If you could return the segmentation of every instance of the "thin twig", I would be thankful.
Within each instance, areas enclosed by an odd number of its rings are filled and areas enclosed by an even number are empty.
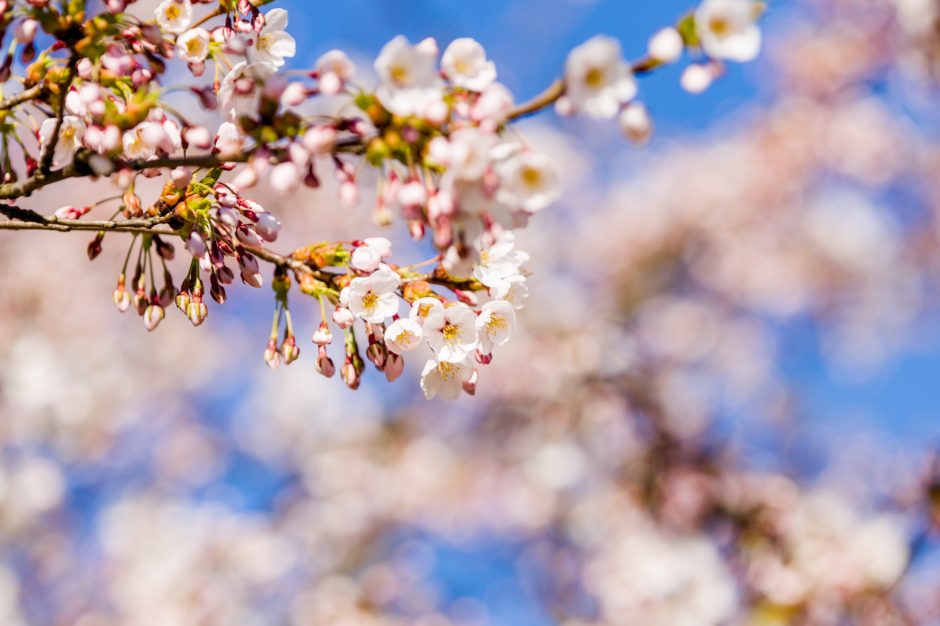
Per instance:
[[[41,83],[24,90],[6,99],[0,101],[0,110],[7,110],[40,96],[46,86]]]

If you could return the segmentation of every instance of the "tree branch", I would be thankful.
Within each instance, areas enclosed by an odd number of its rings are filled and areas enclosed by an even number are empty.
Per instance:
[[[507,119],[513,121],[532,114],[555,103],[565,94],[566,88],[563,78],[558,78],[544,90],[533,98],[514,108],[509,113]],[[648,73],[660,66],[663,62],[650,57],[645,57],[631,64],[631,68],[634,74],[640,75]]]
[[[7,110],[40,96],[44,90],[44,85],[40,83],[30,88],[24,90],[6,99],[0,101],[0,110]]]
[[[0,204],[0,214],[7,216],[10,221],[0,221],[0,230],[40,230],[61,232],[78,231],[96,231],[142,233],[174,235],[177,231],[155,228],[168,222],[173,218],[175,214],[171,214],[150,218],[134,218],[120,221],[108,220],[90,220],[60,219],[54,216],[43,216],[33,211],[14,206]]]

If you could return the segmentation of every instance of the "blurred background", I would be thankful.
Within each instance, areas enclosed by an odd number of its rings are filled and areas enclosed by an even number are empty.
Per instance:
[[[940,422],[940,157],[937,79],[940,75],[940,3],[930,0],[796,0],[769,3],[763,55],[755,64],[734,67],[706,93],[692,97],[678,87],[679,66],[642,79],[640,96],[658,125],[649,146],[636,151],[608,124],[544,114],[519,125],[527,141],[552,156],[567,189],[562,202],[534,218],[519,244],[533,256],[529,299],[512,340],[481,374],[477,396],[452,403],[422,399],[415,362],[394,386],[370,370],[357,393],[314,372],[312,343],[293,366],[272,372],[261,360],[273,302],[269,290],[236,289],[198,330],[174,310],[153,335],[109,301],[127,243],[109,234],[102,257],[88,264],[82,234],[1,233],[0,243],[0,623],[12,626],[394,625],[637,626],[940,624],[940,466],[934,458]],[[628,58],[643,56],[648,36],[693,7],[689,0],[533,0],[473,2],[352,0],[330,3],[281,0],[299,49],[293,67],[308,67],[329,48],[345,49],[366,75],[381,46],[394,36],[479,39],[520,102],[558,76],[569,48],[600,32],[620,38]],[[407,250],[400,227],[386,233],[371,224],[369,204],[345,210],[328,185],[283,202],[262,186],[252,195],[286,223],[277,250],[325,239],[386,235]],[[44,211],[105,196],[105,190],[59,184],[22,205]],[[299,336],[310,336],[319,320],[313,303],[293,298]]]

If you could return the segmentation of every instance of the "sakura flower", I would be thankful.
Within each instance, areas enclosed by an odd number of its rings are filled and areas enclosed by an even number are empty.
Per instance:
[[[505,344],[509,339],[515,327],[515,314],[512,304],[505,300],[493,300],[483,305],[476,321],[481,351],[485,354],[491,353],[494,346]]]
[[[54,162],[64,164],[70,160],[74,154],[82,145],[82,140],[87,126],[79,117],[71,115],[64,115],[53,155]],[[50,144],[58,121],[52,117],[43,121],[39,131],[39,139],[44,148]]]
[[[347,296],[349,310],[358,317],[370,323],[380,323],[397,313],[399,306],[399,302],[395,291],[401,283],[400,276],[387,266],[383,265],[371,275],[352,279]]]
[[[468,127],[456,131],[451,135],[448,156],[448,173],[462,180],[477,180],[481,178],[490,164],[489,154],[498,140],[495,135],[472,127]]]
[[[505,282],[511,280],[520,275],[520,267],[530,258],[525,252],[512,250],[515,244],[515,236],[510,230],[501,234],[492,245],[480,251],[479,262],[473,267],[473,276],[483,284],[488,287],[494,288],[499,287]]]
[[[566,61],[565,74],[566,100],[575,110],[597,118],[611,118],[616,115],[621,105],[636,96],[637,88],[630,65],[623,60],[619,41],[599,34],[571,51]]]
[[[220,126],[216,136],[214,144],[221,156],[231,156],[239,154],[242,150],[244,142],[244,137],[236,125],[230,122],[224,122]]]
[[[209,54],[210,35],[208,31],[202,28],[194,28],[188,30],[177,38],[177,49],[181,58],[189,63],[199,63],[205,60]]]
[[[493,83],[485,88],[471,109],[471,118],[488,130],[495,130],[498,126],[506,121],[514,105],[513,95],[502,83]]]
[[[402,318],[393,322],[386,329],[384,335],[384,339],[387,349],[391,352],[395,354],[401,355],[418,347],[424,334],[422,325],[410,318]]]
[[[193,15],[193,9],[190,0],[165,0],[160,3],[156,9],[156,18],[157,22],[164,31],[171,33],[183,33],[192,21]]]
[[[265,13],[265,24],[262,29],[257,35],[253,45],[249,45],[246,50],[247,59],[251,63],[269,63],[276,67],[282,66],[285,62],[285,58],[293,57],[296,52],[296,43],[292,36],[285,31],[288,23],[288,11],[278,8]]]
[[[412,307],[409,313],[409,318],[417,321],[423,325],[424,321],[433,310],[439,309],[443,309],[443,303],[436,298],[430,297],[423,297],[416,300],[412,303]]]
[[[525,277],[519,274],[501,281],[496,285],[488,290],[489,295],[494,298],[503,300],[508,302],[517,310],[522,309],[529,294],[528,288],[525,282]]]
[[[429,311],[424,321],[423,329],[433,350],[437,353],[438,361],[457,362],[462,361],[476,349],[478,342],[475,313],[466,305],[461,303],[455,303],[448,307],[435,308]]]
[[[425,396],[429,400],[439,395],[446,400],[456,400],[460,396],[464,383],[470,380],[474,372],[474,368],[468,361],[464,360],[457,362],[439,361],[431,358],[426,364],[423,370],[420,384]]]
[[[223,78],[219,91],[219,98],[222,109],[234,119],[245,116],[250,117],[256,117],[264,83],[276,72],[273,64],[264,62],[248,64],[242,61],[234,66],[230,72]]]
[[[530,151],[521,153],[500,164],[497,171],[500,177],[500,185],[497,198],[509,206],[532,213],[542,210],[557,199],[561,192],[560,181],[547,155]]]
[[[706,53],[712,58],[743,62],[751,61],[758,55],[761,45],[761,31],[755,23],[760,13],[760,5],[750,0],[704,0],[695,11],[696,32]]]
[[[441,67],[444,74],[455,86],[478,92],[482,91],[496,79],[496,71],[494,63],[486,58],[485,50],[478,42],[471,38],[460,38],[453,41],[446,49],[441,60]]]
[[[352,254],[350,264],[355,269],[364,272],[373,272],[378,268],[382,261],[390,256],[391,252],[391,244],[387,239],[381,238],[369,238],[364,241],[362,245],[356,247]]]
[[[435,101],[442,97],[441,82],[436,69],[436,60],[434,54],[413,45],[403,36],[397,36],[384,46],[376,60],[374,65],[381,82],[375,94],[383,106],[394,114],[404,116],[419,115]]]
[[[339,50],[330,50],[319,58],[314,65],[319,77],[319,90],[326,95],[334,95],[341,92],[346,83],[355,73],[355,67],[346,54]]]

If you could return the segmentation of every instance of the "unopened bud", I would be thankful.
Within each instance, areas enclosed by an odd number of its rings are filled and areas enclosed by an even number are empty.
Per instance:
[[[384,371],[387,379],[389,382],[393,382],[403,373],[404,363],[403,358],[399,355],[392,353],[388,353]]]
[[[300,350],[293,335],[290,335],[284,339],[280,348],[280,353],[285,365],[289,365],[299,358]]]
[[[312,342],[322,347],[328,345],[332,342],[332,333],[324,320],[313,334],[312,338]]]
[[[146,309],[144,315],[144,324],[148,331],[153,331],[165,317],[165,311],[163,307],[157,303],[151,303]]]
[[[275,339],[271,338],[267,344],[263,357],[268,366],[272,369],[277,369],[280,364],[281,356]]]
[[[315,364],[315,367],[318,372],[325,377],[330,378],[335,374],[335,366],[332,360],[328,355],[324,346],[320,346],[318,350],[318,357]]]

